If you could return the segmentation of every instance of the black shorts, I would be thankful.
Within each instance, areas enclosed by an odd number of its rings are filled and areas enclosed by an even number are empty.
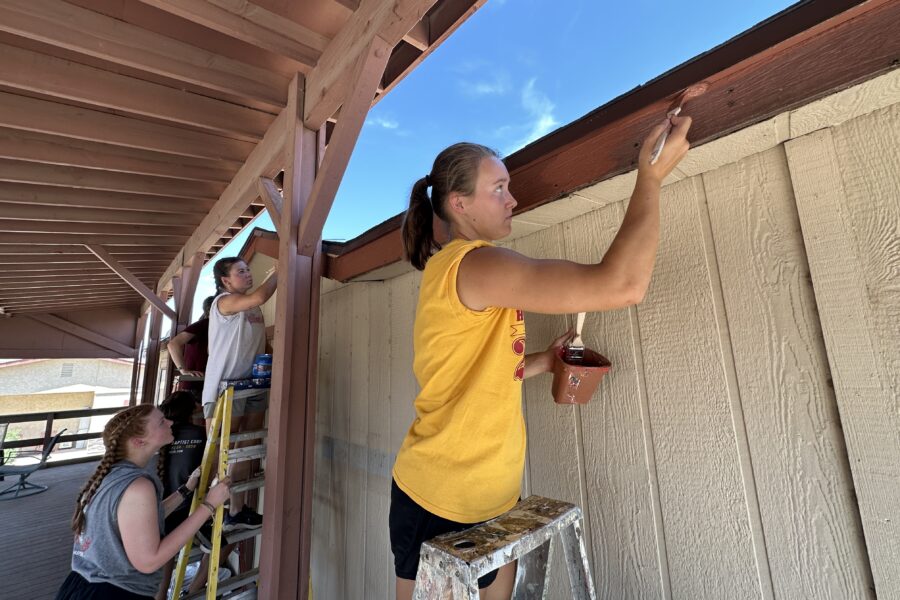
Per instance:
[[[59,590],[55,600],[150,600],[154,596],[145,596],[134,593],[106,582],[99,582],[93,583],[89,582],[77,572],[71,571]]]
[[[461,531],[475,526],[481,523],[460,523],[445,519],[429,512],[417,504],[392,481],[389,520],[390,541],[395,563],[395,573],[398,578],[415,580],[419,562],[420,550],[422,543],[442,534]],[[494,570],[478,579],[479,589],[487,588],[496,578],[498,571]]]

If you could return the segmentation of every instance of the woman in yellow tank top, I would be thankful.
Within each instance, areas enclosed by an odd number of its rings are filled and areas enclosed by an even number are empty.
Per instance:
[[[525,355],[524,311],[552,314],[610,310],[640,303],[650,282],[659,239],[659,198],[661,183],[688,151],[689,116],[671,119],[673,129],[657,162],[650,164],[653,145],[670,122],[663,122],[649,134],[640,152],[637,182],[620,230],[600,263],[587,265],[561,260],[532,259],[491,243],[510,234],[515,198],[510,194],[508,170],[494,151],[476,144],[460,143],[443,150],[436,158],[431,173],[414,184],[402,229],[406,255],[414,267],[423,271],[414,329],[414,371],[421,390],[415,401],[416,416],[399,451],[394,467],[389,525],[399,600],[411,599],[421,543],[443,533],[464,529],[507,512],[518,500],[525,457],[525,426],[521,408],[521,380],[551,370],[554,350],[570,339],[569,331],[542,352]],[[489,600],[510,599],[515,577],[515,564],[510,564],[478,580],[482,598]],[[436,241],[433,228],[435,215],[447,226],[450,241],[443,246]]]

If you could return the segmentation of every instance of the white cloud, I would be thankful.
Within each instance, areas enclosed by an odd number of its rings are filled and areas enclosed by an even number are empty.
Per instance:
[[[511,87],[509,76],[505,73],[495,73],[492,78],[478,81],[462,80],[459,83],[464,94],[474,97],[478,97],[502,95],[508,92]]]
[[[553,113],[555,106],[545,94],[536,88],[536,78],[531,78],[521,91],[521,104],[529,118],[529,122],[522,128],[527,128],[527,133],[515,142],[508,145],[504,151],[505,156],[510,154],[551,132],[560,124]]]
[[[375,117],[370,117],[365,121],[366,125],[373,126],[377,126],[389,130],[395,130],[399,128],[399,123],[392,119],[384,117],[377,116]]]

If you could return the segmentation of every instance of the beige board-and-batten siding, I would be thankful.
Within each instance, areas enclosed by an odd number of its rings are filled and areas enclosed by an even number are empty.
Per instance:
[[[662,192],[662,236],[656,270],[646,298],[639,307],[587,315],[586,343],[610,357],[615,367],[586,407],[562,407],[552,403],[548,374],[526,380],[523,397],[530,441],[523,491],[574,502],[584,509],[592,572],[600,598],[874,598],[900,598],[900,400],[900,286],[900,143],[900,70],[694,149]],[[413,414],[412,330],[420,274],[408,271],[383,281],[323,284],[312,553],[314,595],[325,598],[393,598],[393,570],[387,535],[391,464]],[[598,261],[622,219],[634,174],[625,174],[518,217],[510,247],[532,256]],[[527,314],[528,352],[540,350],[572,321],[570,317]],[[559,552],[553,566],[551,599],[569,595]]]

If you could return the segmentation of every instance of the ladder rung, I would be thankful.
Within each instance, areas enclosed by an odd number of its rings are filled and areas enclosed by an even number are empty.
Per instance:
[[[237,543],[261,535],[262,531],[262,527],[254,529],[242,530],[229,532],[224,534],[229,544]]]
[[[237,493],[259,488],[263,486],[265,481],[265,474],[260,474],[249,479],[231,485],[230,488],[231,493]]]
[[[217,587],[216,594],[218,596],[243,586],[249,583],[254,582],[258,579],[259,569],[253,569],[245,572],[219,582]],[[182,600],[198,600],[207,596],[205,588],[182,598]]]
[[[256,600],[258,596],[257,592],[257,588],[253,588],[233,596],[229,596],[227,600]]]
[[[263,439],[267,437],[267,429],[261,429],[255,430],[241,432],[229,435],[232,442],[255,439]]]
[[[256,439],[267,438],[267,429],[261,429],[259,430],[254,430],[241,432],[230,434],[229,438],[231,442],[235,442]],[[218,445],[218,438],[210,442],[214,445]]]
[[[228,464],[257,459],[265,457],[266,453],[266,447],[263,443],[262,445],[257,445],[233,449],[228,451]]]

